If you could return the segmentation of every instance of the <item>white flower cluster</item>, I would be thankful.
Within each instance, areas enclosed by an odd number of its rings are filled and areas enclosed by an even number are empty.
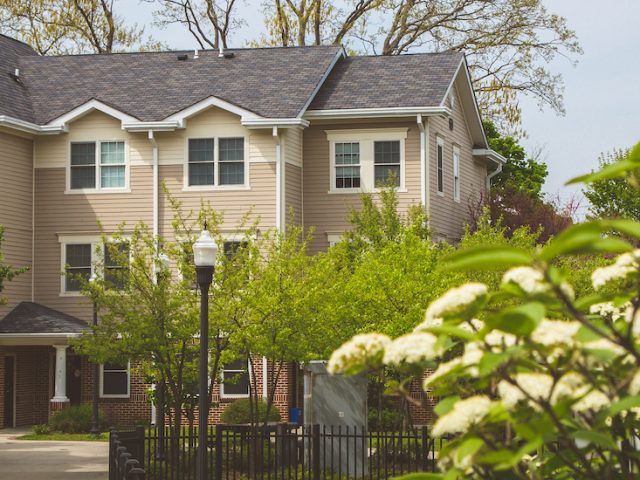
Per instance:
[[[548,346],[561,344],[570,346],[574,344],[574,337],[582,325],[576,321],[568,321],[543,319],[533,332],[530,337],[532,341],[542,345]]]
[[[517,337],[513,334],[505,333],[497,330],[493,330],[484,337],[485,343],[489,345],[493,352],[498,352],[515,345],[517,341]]]
[[[616,307],[612,302],[604,302],[591,305],[590,309],[590,313],[599,315],[603,317],[609,318],[614,321],[618,320],[627,314],[631,305],[629,301],[620,307]]]
[[[427,331],[429,328],[441,326],[443,322],[442,318],[432,318],[426,317],[424,321],[413,329],[414,333],[423,332]]]
[[[463,312],[468,307],[481,298],[486,296],[488,292],[488,288],[485,284],[479,283],[468,283],[459,287],[451,289],[442,296],[431,303],[427,310],[426,315],[427,320],[432,319],[441,318]]]
[[[463,364],[460,357],[451,360],[447,362],[443,362],[439,364],[436,370],[424,380],[423,387],[425,391],[439,378],[447,374],[455,368]]]
[[[536,269],[526,266],[512,268],[503,275],[502,284],[512,283],[519,286],[526,294],[535,295],[546,293],[551,291],[551,284],[545,281],[543,273]],[[565,294],[572,299],[575,295],[573,289],[568,283],[564,282],[560,287]]]
[[[598,290],[610,282],[619,279],[623,279],[633,272],[639,269],[638,259],[640,259],[640,250],[637,250],[619,255],[613,264],[605,267],[598,268],[592,273],[591,278],[594,289]]]
[[[554,405],[563,399],[574,398],[576,395],[577,390],[585,385],[586,379],[581,375],[575,372],[568,372],[559,379],[554,388],[551,397],[551,403]]]
[[[582,397],[570,407],[574,413],[597,412],[611,405],[611,400],[609,396],[598,390],[593,389],[589,386],[584,386],[576,391],[575,397]]]
[[[519,401],[527,399],[532,407],[536,407],[534,400],[545,400],[549,398],[553,384],[553,379],[550,375],[539,373],[522,373],[515,375],[514,380],[517,386],[504,380],[498,383],[498,393],[502,400],[503,405],[508,409],[514,408]]]
[[[629,393],[632,395],[637,395],[640,391],[640,370],[638,370],[635,374],[631,381],[629,385]]]
[[[391,339],[385,335],[374,333],[356,335],[333,352],[326,368],[330,374],[336,374],[344,372],[351,368],[364,367],[374,360],[381,360],[385,349],[391,343]]]
[[[383,361],[384,365],[399,366],[403,364],[418,364],[436,357],[438,353],[435,347],[437,341],[437,337],[430,333],[422,333],[418,332],[405,335],[397,338],[387,345],[385,349]]]
[[[434,437],[441,437],[447,434],[464,433],[472,426],[483,420],[489,412],[493,406],[493,402],[485,395],[476,395],[457,402],[450,411],[438,419],[434,425],[432,432]]]

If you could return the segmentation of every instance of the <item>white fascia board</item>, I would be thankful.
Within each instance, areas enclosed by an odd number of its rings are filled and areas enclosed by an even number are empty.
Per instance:
[[[301,118],[241,118],[241,124],[247,128],[271,128],[275,127],[280,128],[292,128],[299,127],[304,128],[309,126],[309,121]]]
[[[424,116],[450,116],[451,110],[445,106],[426,106],[424,107],[396,107],[374,108],[348,109],[314,110],[308,111],[304,114],[304,118],[311,120],[316,119],[324,119],[328,120],[337,119],[378,118],[407,117],[420,114]]]
[[[241,117],[244,119],[257,118],[261,118],[260,116],[250,111],[214,96],[211,96],[165,118],[164,121],[178,121],[182,125],[186,119],[211,107],[216,107],[228,111]]]
[[[32,134],[59,134],[65,132],[66,128],[63,126],[59,126],[39,125],[12,117],[5,115],[0,115],[0,126]]]
[[[77,337],[83,334],[75,332],[73,333],[0,333],[0,338],[48,338],[46,337],[58,338]]]
[[[479,109],[477,99],[469,71],[469,68],[466,60],[466,56],[463,56],[463,59],[455,75],[443,100],[443,103],[446,99],[451,89],[461,70],[464,72],[466,83],[471,93],[474,109],[474,116],[480,127],[482,134],[483,140],[483,144],[488,146],[488,142],[484,128],[482,124],[482,120]]]
[[[484,157],[489,159],[493,161],[499,165],[505,164],[507,162],[506,158],[501,155],[493,150],[489,149],[472,149],[472,156]]]
[[[93,99],[75,108],[63,115],[49,122],[46,126],[51,126],[66,127],[68,123],[77,119],[95,110],[100,111],[123,122],[137,122],[137,119],[119,110],[109,106],[97,100]]]
[[[342,58],[346,58],[347,56],[346,52],[343,46],[341,47],[326,70],[311,94],[305,104],[301,109],[297,116],[300,118],[306,113],[307,109],[328,77],[331,72],[338,61]]]
[[[182,124],[176,120],[171,121],[158,121],[142,122],[138,121],[130,122],[122,122],[122,128],[130,132],[163,131],[173,131],[177,129],[182,128]]]

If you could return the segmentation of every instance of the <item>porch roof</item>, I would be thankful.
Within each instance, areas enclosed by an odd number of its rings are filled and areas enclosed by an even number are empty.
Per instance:
[[[72,336],[81,333],[88,328],[88,324],[84,321],[72,316],[37,303],[29,302],[21,302],[0,321],[0,335],[6,334],[43,335],[54,335],[54,336],[67,334]]]

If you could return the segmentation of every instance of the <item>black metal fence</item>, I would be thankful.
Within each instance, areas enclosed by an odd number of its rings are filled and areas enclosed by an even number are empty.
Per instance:
[[[145,432],[144,427],[138,427],[135,431],[127,432],[123,432],[111,431],[109,441],[109,480],[145,480],[145,473],[140,461],[144,456]]]
[[[356,427],[307,425],[303,426],[280,424],[266,427],[220,425],[209,427],[207,444],[210,478],[217,480],[259,479],[264,480],[317,480],[358,478],[380,480],[412,472],[435,472],[438,453],[444,440],[431,438],[426,427],[405,431],[368,432]],[[163,435],[155,428],[147,429],[142,437],[137,436],[136,457],[149,480],[196,480],[197,429],[182,428],[179,432],[167,427]],[[129,477],[110,477],[110,480],[129,480]],[[126,432],[111,434],[122,437]]]

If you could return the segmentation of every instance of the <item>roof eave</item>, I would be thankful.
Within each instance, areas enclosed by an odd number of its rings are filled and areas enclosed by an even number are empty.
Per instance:
[[[39,135],[50,135],[63,133],[67,131],[66,127],[63,125],[40,125],[9,116],[5,115],[0,115],[0,126],[30,134]]]
[[[307,111],[303,117],[308,120],[316,120],[320,119],[324,120],[343,119],[378,118],[386,118],[409,117],[420,114],[424,116],[443,116],[447,117],[451,114],[451,110],[445,106],[424,106],[420,107],[394,107],[372,108],[342,109],[314,110]]]
[[[472,151],[472,155],[475,157],[482,157],[490,160],[494,162],[499,165],[503,165],[508,161],[505,157],[501,155],[497,152],[491,149],[486,149],[474,148]]]

